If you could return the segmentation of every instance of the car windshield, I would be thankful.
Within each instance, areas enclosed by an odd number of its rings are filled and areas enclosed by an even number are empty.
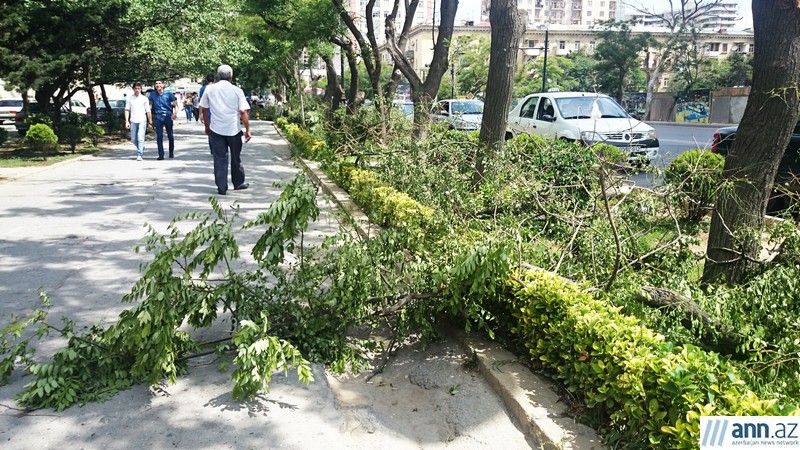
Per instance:
[[[567,120],[574,119],[587,119],[592,118],[592,111],[595,106],[601,118],[627,118],[628,116],[625,112],[614,100],[609,97],[567,97],[556,99],[556,104],[561,114],[562,118]]]
[[[404,113],[409,115],[414,113],[414,107],[413,103],[403,103],[400,108]]]
[[[19,107],[23,105],[23,101],[21,100],[0,100],[0,107]]]
[[[455,101],[451,102],[451,110],[453,114],[482,114],[483,110],[483,102],[475,100],[470,101]]]

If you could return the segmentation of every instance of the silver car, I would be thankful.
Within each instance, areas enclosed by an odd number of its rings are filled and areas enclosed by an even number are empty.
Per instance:
[[[13,122],[16,114],[18,112],[22,109],[23,105],[23,99],[0,99],[0,124],[1,124],[7,121]]]
[[[433,107],[431,113],[433,120],[447,122],[452,129],[467,131],[473,131],[480,130],[484,105],[483,101],[472,99],[446,99],[437,101]]]

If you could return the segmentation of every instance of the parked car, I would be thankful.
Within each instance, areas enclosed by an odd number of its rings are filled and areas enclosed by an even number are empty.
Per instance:
[[[6,121],[13,121],[16,113],[22,109],[23,103],[23,99],[0,99],[0,125]]]
[[[126,99],[117,99],[113,100],[109,100],[109,104],[111,107],[111,112],[120,118],[124,118],[124,112],[126,103]],[[97,104],[97,116],[98,120],[102,120],[102,117],[107,113],[107,109],[103,101],[99,101]]]
[[[659,154],[659,143],[655,130],[650,126],[632,117],[612,98],[603,94],[583,92],[547,92],[527,95],[509,112],[507,139],[522,134],[533,134],[549,138],[577,142],[587,145],[598,143],[604,143],[616,146],[627,153],[631,163],[647,164]]]
[[[88,107],[79,100],[75,99],[70,99],[67,104],[67,108],[71,111],[77,113],[87,115],[88,113]]]
[[[404,114],[407,119],[413,120],[414,114],[414,106],[413,102],[409,101],[393,100],[393,106]]]
[[[15,114],[14,119],[14,124],[17,131],[20,136],[24,136],[26,133],[29,127],[26,121],[28,116],[28,112],[24,108],[20,108],[20,110]],[[32,99],[29,103],[29,108],[33,111],[37,111],[38,102]],[[62,120],[66,115],[69,111],[67,105],[62,105],[61,112]],[[52,103],[50,107],[55,107]]]
[[[786,195],[786,191],[795,192],[800,192],[800,158],[798,154],[800,150],[800,122],[798,122],[793,129],[789,142],[780,162],[775,177],[774,184],[781,185],[784,192],[774,190],[767,207],[768,212],[774,212],[789,207],[791,199]],[[726,157],[734,143],[738,127],[724,127],[716,130],[713,136],[711,151]]]
[[[436,102],[431,111],[432,118],[436,121],[447,122],[451,129],[466,131],[472,131],[479,130],[481,125],[484,106],[483,101],[472,99],[444,99]]]

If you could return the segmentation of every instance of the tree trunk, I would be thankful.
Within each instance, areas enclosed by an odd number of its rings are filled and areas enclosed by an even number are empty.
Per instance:
[[[504,141],[508,113],[510,109],[519,44],[524,31],[527,20],[526,12],[517,8],[517,0],[493,0],[490,6],[491,40],[491,49],[484,111],[479,140],[480,145],[475,158],[475,170],[473,174],[473,185],[477,185],[483,180],[484,162],[485,155],[502,149]]]
[[[326,90],[324,98],[326,103],[329,105],[328,118],[330,120],[333,112],[339,108],[342,95],[343,92],[338,82],[335,66],[331,56],[326,54],[319,54],[325,63],[327,81]]]
[[[725,181],[717,196],[716,206],[712,218],[703,282],[722,280],[732,283],[741,283],[756,263],[760,248],[760,231],[763,226],[765,209],[779,163],[786,148],[793,128],[797,121],[799,100],[796,84],[800,78],[800,9],[795,0],[775,0],[770,2],[758,1],[753,3],[755,53],[752,90],[733,147],[726,158],[723,176]]]
[[[441,0],[441,17],[438,30],[439,32],[434,44],[433,53],[427,76],[423,82],[416,73],[397,44],[396,34],[393,24],[387,21],[386,26],[386,49],[390,54],[395,62],[396,66],[409,81],[411,88],[415,111],[414,118],[414,128],[413,133],[416,139],[423,138],[427,133],[430,107],[438,91],[441,81],[449,66],[449,50],[451,44],[456,12],[458,5],[458,0]]]

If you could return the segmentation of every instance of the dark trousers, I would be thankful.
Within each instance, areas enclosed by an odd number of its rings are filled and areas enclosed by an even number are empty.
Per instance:
[[[228,151],[230,150],[230,156],[231,178],[234,188],[242,185],[245,181],[245,172],[241,161],[242,139],[243,133],[241,132],[234,136],[223,136],[212,131],[209,137],[209,144],[213,155],[215,183],[220,193],[225,193],[228,187],[227,182]]]
[[[154,125],[156,133],[158,153],[159,158],[164,158],[163,133],[163,128],[166,128],[169,142],[169,156],[170,158],[174,157],[174,153],[175,147],[173,129],[173,121],[170,115],[163,116],[156,114],[154,118]]]

